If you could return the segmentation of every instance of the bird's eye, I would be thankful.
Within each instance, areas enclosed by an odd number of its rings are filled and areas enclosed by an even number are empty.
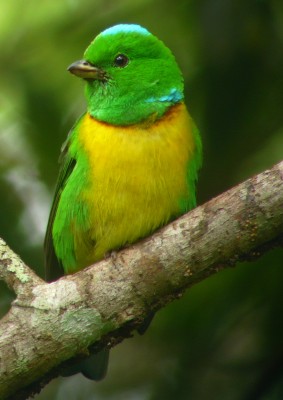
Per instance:
[[[117,67],[122,68],[126,66],[128,64],[129,60],[127,56],[123,54],[119,54],[115,57],[114,61],[114,65]]]

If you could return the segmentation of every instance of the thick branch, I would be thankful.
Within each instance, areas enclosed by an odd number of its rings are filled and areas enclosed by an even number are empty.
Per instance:
[[[44,283],[31,272],[22,262],[15,258],[6,246],[0,242],[0,275],[18,294],[8,314],[2,320],[0,326],[0,398],[25,398],[25,390],[36,382],[44,382],[42,376],[47,380],[58,372],[61,363],[78,354],[86,354],[89,348],[95,350],[102,346],[111,346],[130,335],[131,331],[144,319],[149,311],[155,311],[183,293],[186,288],[223,268],[233,265],[238,261],[259,255],[274,245],[282,243],[283,231],[283,161],[272,169],[254,177],[201,206],[170,224],[151,237],[130,248],[123,250],[113,257],[92,266],[74,275],[63,277],[58,281],[50,284]],[[10,261],[14,257],[14,264]]]

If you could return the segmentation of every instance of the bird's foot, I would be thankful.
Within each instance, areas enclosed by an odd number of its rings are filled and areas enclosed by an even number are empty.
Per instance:
[[[112,262],[115,266],[115,262],[117,261],[117,256],[118,252],[114,250],[110,250],[112,251],[107,251],[104,256],[105,260],[111,259]]]

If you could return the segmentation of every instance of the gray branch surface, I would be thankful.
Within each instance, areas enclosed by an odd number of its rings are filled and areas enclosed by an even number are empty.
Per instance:
[[[82,357],[105,346],[111,347],[130,335],[133,330],[141,323],[150,311],[156,311],[174,299],[179,298],[188,287],[224,268],[235,265],[237,261],[254,259],[272,247],[282,245],[283,231],[283,161],[272,168],[248,180],[197,208],[165,227],[149,238],[129,248],[123,250],[107,259],[73,275],[66,276],[53,283],[46,283],[38,277],[0,239],[0,279],[4,280],[17,296],[10,310],[0,322],[0,399],[24,399],[37,390],[58,374],[68,359],[78,356]]]

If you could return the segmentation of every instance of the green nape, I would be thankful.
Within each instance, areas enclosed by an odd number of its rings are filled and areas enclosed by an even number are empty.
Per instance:
[[[89,114],[99,120],[116,125],[127,125],[136,124],[148,119],[153,115],[157,118],[161,117],[170,106],[183,100],[183,77],[172,53],[160,40],[143,28],[136,25],[118,25],[103,32],[97,36],[87,49],[84,55],[86,61],[103,71],[105,75],[105,80],[93,79],[87,80],[86,93]],[[125,65],[119,66],[115,61],[118,55],[124,55],[127,61]]]

